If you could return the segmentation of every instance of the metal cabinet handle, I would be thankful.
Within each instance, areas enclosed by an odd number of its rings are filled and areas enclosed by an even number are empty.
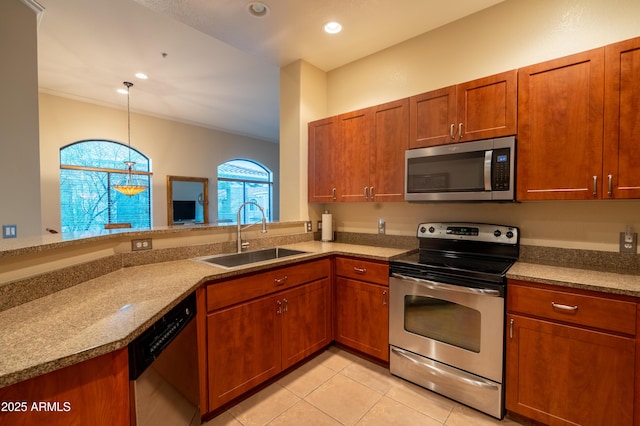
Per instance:
[[[463,123],[461,123],[463,122],[459,123],[459,130],[458,128],[459,138],[462,139],[463,139]]]
[[[366,273],[366,268],[363,268],[353,267],[354,272],[359,273],[357,274],[362,274]]]
[[[513,333],[514,319],[510,319],[510,328],[509,333],[510,339],[513,339]]]
[[[373,200],[374,198],[374,188],[373,186],[369,188],[370,195],[370,199]]]
[[[284,277],[280,278],[275,278],[274,281],[275,286],[279,286],[284,285],[287,280],[288,280],[288,276],[285,275]]]
[[[563,304],[559,304],[552,301],[551,304],[553,308],[561,310],[570,311],[576,311],[578,310],[578,306],[571,306]]]
[[[383,305],[387,305],[387,292],[385,289],[382,294],[383,294]]]
[[[450,129],[450,137],[452,140],[455,139],[455,133],[454,135],[455,128],[455,124],[451,124]]]
[[[496,297],[500,297],[500,291],[492,289],[485,289],[466,287],[436,282],[430,280],[420,279],[396,273],[392,273],[391,276],[397,279],[412,281],[426,288],[433,290],[443,290],[487,296]]]
[[[611,174],[609,174],[608,177],[608,194],[609,196],[613,196],[613,185],[612,178],[613,178]]]
[[[363,194],[366,201],[369,197],[369,193],[368,191],[369,191],[368,187],[365,186],[364,188],[364,192]]]
[[[288,312],[288,301],[285,297],[285,299],[283,299],[284,305],[284,312]]]
[[[593,196],[596,197],[597,197],[597,181],[598,177],[597,176],[593,176]]]
[[[334,186],[332,189],[332,200],[336,201],[334,200],[336,200],[336,189]]]
[[[277,307],[276,314],[280,315],[281,313],[282,315],[282,303],[279,299],[276,303]]]

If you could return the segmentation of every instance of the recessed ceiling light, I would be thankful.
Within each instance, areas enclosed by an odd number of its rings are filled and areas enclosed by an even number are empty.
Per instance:
[[[336,34],[342,31],[342,26],[339,22],[331,21],[333,22],[328,22],[324,27],[324,31],[330,34]]]
[[[148,79],[148,76],[145,74],[141,72],[136,73],[135,75],[137,78],[145,80]]]
[[[250,2],[247,7],[247,9],[250,15],[261,18],[269,14],[269,7],[265,4],[261,2]]]

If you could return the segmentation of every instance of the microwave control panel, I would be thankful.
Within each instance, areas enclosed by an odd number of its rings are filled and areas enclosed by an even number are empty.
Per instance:
[[[510,157],[511,153],[509,148],[504,148],[500,149],[494,149],[492,157],[492,190],[497,191],[506,191],[510,189]]]

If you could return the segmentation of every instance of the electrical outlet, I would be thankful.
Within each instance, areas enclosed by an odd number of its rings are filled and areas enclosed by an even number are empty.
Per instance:
[[[381,218],[380,217],[378,224],[378,234],[385,234],[386,232],[386,225],[385,221]]]
[[[17,225],[3,225],[3,230],[2,237],[5,238],[17,238]]]
[[[312,221],[307,221],[306,224],[306,232],[312,232]]]
[[[320,231],[322,230],[322,222],[323,221],[319,220],[317,222],[317,230]]]
[[[632,233],[620,232],[619,249],[620,253],[626,253],[637,254],[637,233]]]
[[[134,251],[139,251],[148,250],[152,249],[152,240],[151,238],[148,238],[144,239],[137,239],[131,240],[131,250]]]

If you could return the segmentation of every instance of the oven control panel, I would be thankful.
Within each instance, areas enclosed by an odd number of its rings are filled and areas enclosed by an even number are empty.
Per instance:
[[[501,225],[469,223],[449,223],[438,222],[436,223],[423,223],[418,226],[417,235],[418,238],[425,238],[448,239],[489,242],[498,243],[515,244],[519,242],[519,229],[516,227]]]

